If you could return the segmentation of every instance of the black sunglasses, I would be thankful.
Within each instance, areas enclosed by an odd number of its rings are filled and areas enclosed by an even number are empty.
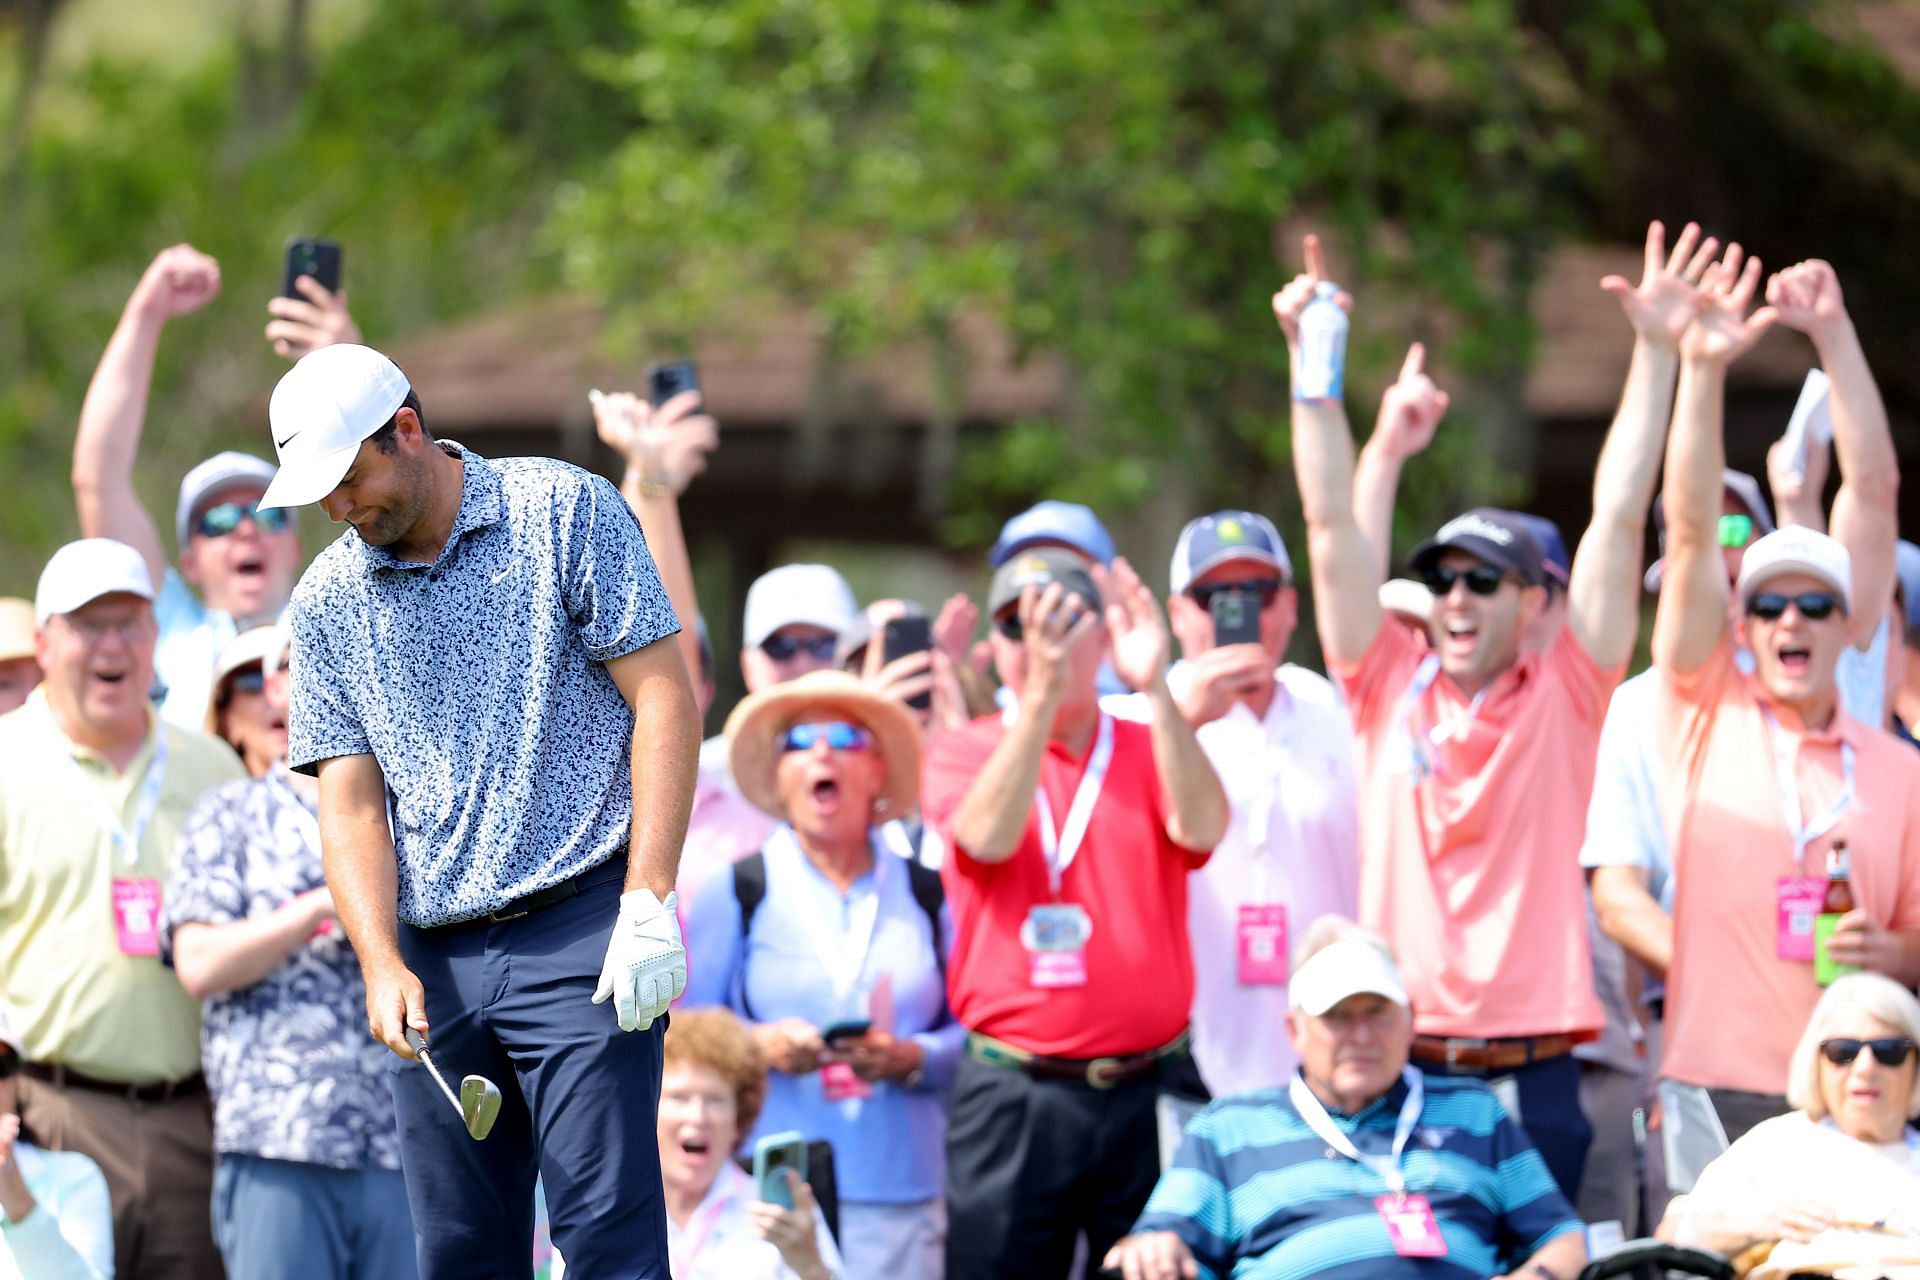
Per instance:
[[[1284,584],[1278,579],[1265,578],[1236,581],[1227,581],[1201,584],[1190,587],[1187,593],[1190,598],[1203,608],[1210,609],[1213,598],[1223,593],[1234,593],[1258,596],[1263,610],[1276,599]]]
[[[1477,565],[1464,570],[1436,567],[1426,570],[1422,575],[1422,581],[1430,593],[1438,598],[1448,596],[1456,582],[1464,581],[1471,594],[1489,597],[1498,591],[1505,577],[1501,570],[1487,565]]]
[[[1791,596],[1779,593],[1755,593],[1749,600],[1746,611],[1749,615],[1768,621],[1776,620],[1782,616],[1789,604],[1793,604],[1808,621],[1820,621],[1829,617],[1839,606],[1838,598],[1834,594],[1823,592],[1810,592]]]
[[[760,647],[767,656],[776,661],[788,661],[804,651],[816,659],[829,660],[833,657],[838,638],[831,634],[800,637],[790,635],[774,634],[763,641]]]
[[[1821,1041],[1819,1048],[1827,1060],[1837,1066],[1851,1065],[1863,1049],[1869,1049],[1879,1064],[1888,1067],[1899,1067],[1915,1050],[1915,1042],[1902,1036],[1865,1040],[1854,1038],[1834,1038]]]

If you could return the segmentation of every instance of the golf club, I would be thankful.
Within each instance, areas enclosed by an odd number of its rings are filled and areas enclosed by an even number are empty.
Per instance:
[[[501,1095],[496,1085],[485,1077],[469,1074],[462,1079],[460,1094],[456,1096],[434,1063],[424,1037],[410,1027],[404,1031],[407,1042],[461,1118],[471,1137],[478,1141],[487,1137],[497,1117],[501,1103]]]

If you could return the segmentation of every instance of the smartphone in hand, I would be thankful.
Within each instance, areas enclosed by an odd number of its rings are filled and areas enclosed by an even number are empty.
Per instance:
[[[1209,605],[1217,646],[1260,642],[1260,599],[1257,594],[1237,590],[1227,589],[1213,592]]]
[[[753,1160],[753,1174],[761,1201],[787,1209],[795,1208],[792,1190],[785,1175],[785,1170],[792,1169],[797,1179],[804,1182],[807,1174],[807,1148],[805,1136],[797,1130],[764,1136],[756,1142]]]
[[[674,396],[687,391],[700,391],[697,365],[691,359],[651,363],[646,370],[651,403],[656,408],[664,404]]]
[[[883,666],[905,656],[930,650],[933,646],[930,619],[923,613],[892,618],[884,623],[881,637]],[[931,706],[931,692],[927,691],[907,699],[907,705],[917,710],[928,710]]]
[[[305,237],[293,237],[286,242],[281,296],[306,301],[305,296],[298,291],[296,282],[302,275],[310,277],[331,293],[340,293],[343,277],[342,248],[338,241]]]
[[[820,1034],[824,1043],[831,1047],[837,1047],[838,1043],[862,1038],[868,1034],[872,1025],[871,1019],[840,1019],[825,1027]]]

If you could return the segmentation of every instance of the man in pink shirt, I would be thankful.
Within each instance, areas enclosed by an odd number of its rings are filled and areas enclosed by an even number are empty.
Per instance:
[[[1709,281],[1707,301],[1683,341],[1677,409],[1666,464],[1667,557],[1653,641],[1660,678],[1656,715],[1666,827],[1672,839],[1675,890],[1662,1094],[1663,1111],[1709,1104],[1729,1140],[1787,1107],[1783,1095],[1791,1051],[1817,1000],[1813,928],[1835,847],[1845,847],[1856,909],[1840,919],[1830,947],[1833,961],[1886,973],[1911,986],[1920,976],[1920,759],[1888,733],[1854,719],[1839,701],[1835,673],[1843,651],[1877,625],[1894,573],[1898,469],[1885,412],[1829,265],[1810,260],[1778,274],[1767,284],[1767,305],[1747,316],[1761,268],[1732,252]],[[1833,384],[1834,443],[1842,478],[1831,516],[1832,536],[1790,526],[1747,546],[1730,596],[1716,531],[1721,512],[1722,422],[1725,371],[1776,319],[1809,335]],[[1751,675],[1736,663],[1737,648],[1752,653]]]
[[[1566,627],[1543,652],[1527,652],[1522,637],[1548,606],[1541,550],[1528,526],[1507,512],[1481,508],[1458,517],[1415,551],[1410,566],[1435,595],[1434,648],[1417,630],[1383,616],[1376,593],[1384,570],[1355,515],[1353,443],[1339,398],[1294,398],[1292,415],[1294,462],[1306,520],[1319,631],[1328,665],[1348,696],[1360,750],[1361,920],[1387,937],[1406,968],[1415,1016],[1414,1056],[1424,1070],[1484,1077],[1517,1115],[1568,1199],[1576,1196],[1591,1131],[1580,1110],[1574,1044],[1596,1035],[1604,1019],[1592,987],[1579,847],[1600,723],[1636,637],[1640,549],[1670,401],[1671,361],[1645,336],[1663,302],[1691,307],[1693,284],[1712,256],[1690,227],[1668,258],[1657,227],[1650,232],[1646,276],[1639,288],[1614,280],[1638,337],[1625,394],[1596,468],[1593,521],[1571,564]],[[1299,317],[1325,275],[1317,239],[1307,238],[1305,272],[1273,299],[1276,315],[1299,367]]]

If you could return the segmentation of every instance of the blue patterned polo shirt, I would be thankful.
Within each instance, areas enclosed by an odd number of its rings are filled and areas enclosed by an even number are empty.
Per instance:
[[[609,481],[553,459],[488,460],[455,443],[440,442],[464,461],[463,493],[450,538],[433,565],[404,562],[348,531],[318,555],[295,589],[289,612],[293,636],[288,762],[307,773],[325,758],[371,753],[386,777],[397,852],[399,919],[420,927],[473,919],[624,853],[631,823],[630,750],[634,716],[603,664],[677,632],[678,624],[634,515]]]

